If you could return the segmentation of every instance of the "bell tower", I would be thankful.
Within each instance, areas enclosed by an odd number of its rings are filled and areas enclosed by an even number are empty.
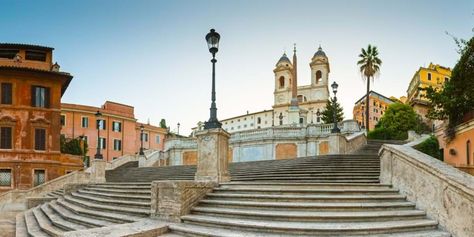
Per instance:
[[[274,105],[284,104],[289,103],[291,97],[291,93],[293,73],[293,66],[291,62],[285,52],[276,64],[276,68],[273,70],[275,77],[274,103]]]
[[[322,49],[320,45],[318,49],[318,50],[314,55],[312,59],[310,64],[311,70],[311,85],[313,86],[328,85],[328,75],[330,71],[329,63],[328,58],[325,53]]]

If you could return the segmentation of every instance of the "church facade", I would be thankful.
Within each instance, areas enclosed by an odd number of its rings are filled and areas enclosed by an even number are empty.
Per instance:
[[[252,113],[248,113],[238,116],[221,120],[222,124],[222,128],[231,133],[255,129],[286,125],[299,126],[305,126],[309,123],[320,124],[322,122],[320,113],[323,111],[329,98],[329,91],[328,84],[330,70],[329,59],[320,46],[312,58],[309,67],[311,75],[311,84],[298,86],[297,81],[297,65],[296,48],[294,51],[293,60],[291,61],[285,52],[276,64],[274,70],[274,103],[271,109]],[[203,123],[199,123],[197,129],[203,129]]]

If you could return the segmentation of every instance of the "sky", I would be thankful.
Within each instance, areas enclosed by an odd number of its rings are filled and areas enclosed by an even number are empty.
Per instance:
[[[346,119],[352,119],[353,104],[365,94],[366,87],[356,64],[361,49],[369,44],[377,46],[383,63],[378,77],[372,85],[372,89],[386,96],[404,96],[414,73],[431,62],[453,68],[459,57],[454,41],[447,33],[466,40],[473,36],[474,18],[474,0],[428,1],[378,1],[360,0],[356,1],[240,0],[229,1],[97,0],[93,1],[51,0],[38,1],[0,0],[2,12],[0,16],[0,42],[36,44],[54,47],[54,59],[61,65],[61,69],[75,76],[61,102],[100,106],[107,100],[135,106],[135,117],[140,121],[157,125],[163,117],[175,133],[180,122],[180,134],[188,135],[197,122],[208,120],[211,95],[211,57],[204,38],[211,27],[221,34],[216,67],[216,82],[218,118],[222,119],[271,108],[273,104],[274,78],[273,69],[284,51],[290,52],[296,42],[298,61],[298,85],[310,84],[310,60],[320,44],[329,58],[330,66],[329,84],[335,81],[339,84],[338,99],[343,106]]]

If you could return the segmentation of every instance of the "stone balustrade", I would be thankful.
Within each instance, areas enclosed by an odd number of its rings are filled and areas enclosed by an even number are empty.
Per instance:
[[[365,139],[357,139],[356,142],[347,139],[340,143],[344,148],[339,149],[331,148],[329,144],[329,136],[334,125],[332,124],[309,124],[305,127],[295,126],[277,126],[273,127],[256,129],[232,133],[229,140],[231,161],[234,162],[289,158],[330,154],[334,154],[343,151],[346,153],[355,149],[364,144]],[[162,159],[169,159],[168,165],[173,165],[194,164],[197,150],[197,142],[195,138],[171,138],[165,142],[165,152]],[[357,122],[353,120],[347,120],[338,124],[342,136],[348,136],[361,131]],[[328,150],[333,149],[333,151]]]
[[[462,237],[472,236],[474,232],[474,177],[430,156],[418,151],[410,146],[417,144],[415,142],[405,145],[383,145],[380,152],[381,158],[381,172],[380,177],[381,183],[393,185],[393,187],[399,189],[402,194],[406,195],[408,200],[414,202],[419,209],[426,210],[428,216],[433,219],[438,221],[440,225],[455,236]]]

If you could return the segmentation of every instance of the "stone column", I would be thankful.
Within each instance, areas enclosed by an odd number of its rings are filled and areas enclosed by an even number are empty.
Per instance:
[[[197,142],[197,170],[195,176],[195,181],[206,181],[217,182],[217,183],[230,181],[230,177],[228,169],[228,160],[229,140],[230,134],[223,129],[219,128],[207,129],[196,132]]]
[[[96,183],[102,183],[106,182],[105,175],[105,171],[106,161],[101,159],[93,159],[91,163],[91,182]]]

